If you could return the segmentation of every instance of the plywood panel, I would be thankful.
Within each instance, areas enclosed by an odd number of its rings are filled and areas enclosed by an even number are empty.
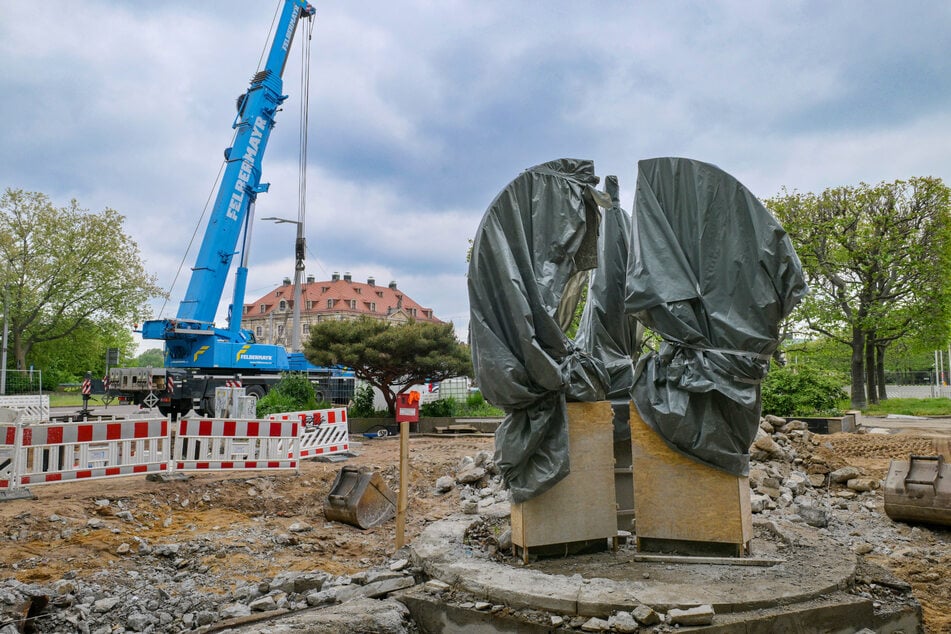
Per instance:
[[[630,419],[633,445],[636,529],[638,540],[651,539],[738,544],[742,553],[752,537],[752,520],[748,478],[734,476],[696,462],[670,449],[658,435],[645,424],[632,402]]]
[[[592,403],[568,403],[569,451],[571,470],[568,476],[547,491],[521,504],[512,504],[511,518],[513,543],[522,548],[612,537],[616,536],[617,525],[615,500],[612,411],[609,402]]]

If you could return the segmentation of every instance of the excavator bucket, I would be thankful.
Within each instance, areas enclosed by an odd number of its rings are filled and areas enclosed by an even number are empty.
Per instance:
[[[362,471],[352,466],[344,466],[338,473],[324,506],[325,519],[346,523],[364,529],[378,525],[394,517],[396,512],[396,496],[387,486],[378,472]]]
[[[951,526],[951,466],[945,460],[943,455],[927,456],[910,455],[908,460],[891,460],[884,488],[884,506],[886,514],[895,521],[918,522]]]

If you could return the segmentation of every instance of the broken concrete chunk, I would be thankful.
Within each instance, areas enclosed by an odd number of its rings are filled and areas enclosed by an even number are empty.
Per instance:
[[[672,609],[667,613],[671,625],[699,626],[712,624],[715,613],[711,605],[703,605],[683,610],[677,609]]]
[[[632,611],[632,615],[638,623],[647,626],[655,625],[661,622],[661,619],[659,614],[647,605],[639,605]]]
[[[866,492],[876,490],[879,486],[879,481],[871,478],[854,478],[848,480],[846,484],[847,488],[859,492]]]
[[[847,466],[836,470],[829,474],[830,483],[841,484],[864,475],[861,469],[853,466]]]

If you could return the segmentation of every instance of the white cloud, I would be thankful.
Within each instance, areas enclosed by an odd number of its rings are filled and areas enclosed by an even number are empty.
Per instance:
[[[946,51],[951,44],[951,7],[936,2],[909,8],[880,0],[862,3],[608,2],[592,6],[560,0],[454,2],[364,0],[346,3],[318,3],[313,43],[307,216],[308,270],[321,278],[336,270],[398,282],[410,295],[459,327],[468,317],[464,280],[467,242],[493,196],[525,167],[562,156],[593,158],[599,173],[620,176],[623,205],[631,204],[637,160],[655,156],[680,155],[717,163],[765,198],[785,187],[811,192],[837,185],[928,175],[951,178],[951,118],[946,114],[951,88]],[[74,197],[88,209],[116,208],[127,216],[127,228],[162,285],[168,285],[184,258],[184,272],[166,314],[175,314],[197,246],[185,255],[193,231],[204,232],[200,216],[230,137],[235,102],[256,67],[276,3],[237,1],[137,3],[9,0],[0,4],[0,50],[9,91],[0,111],[8,125],[0,158],[0,185],[44,191],[59,205]],[[259,198],[257,216],[296,217],[299,35],[285,74],[286,101],[264,161],[264,177],[273,187]],[[292,272],[293,227],[256,223],[248,296],[268,289]]]

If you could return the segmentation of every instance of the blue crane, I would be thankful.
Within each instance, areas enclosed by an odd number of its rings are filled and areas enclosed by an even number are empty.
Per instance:
[[[255,343],[252,333],[240,327],[247,276],[247,261],[255,201],[259,193],[268,191],[269,183],[261,183],[261,164],[277,112],[285,99],[282,77],[298,22],[314,15],[315,9],[304,0],[283,0],[283,6],[263,69],[254,75],[246,92],[238,98],[234,141],[225,151],[226,165],[189,284],[175,319],[148,320],[142,326],[142,338],[165,340],[165,368],[212,369],[277,372],[292,369],[306,369],[308,365],[299,352],[291,355],[281,346]],[[214,321],[233,259],[238,255],[242,257],[236,272],[234,291],[227,328],[216,328]],[[237,250],[239,238],[243,235],[242,248]]]

